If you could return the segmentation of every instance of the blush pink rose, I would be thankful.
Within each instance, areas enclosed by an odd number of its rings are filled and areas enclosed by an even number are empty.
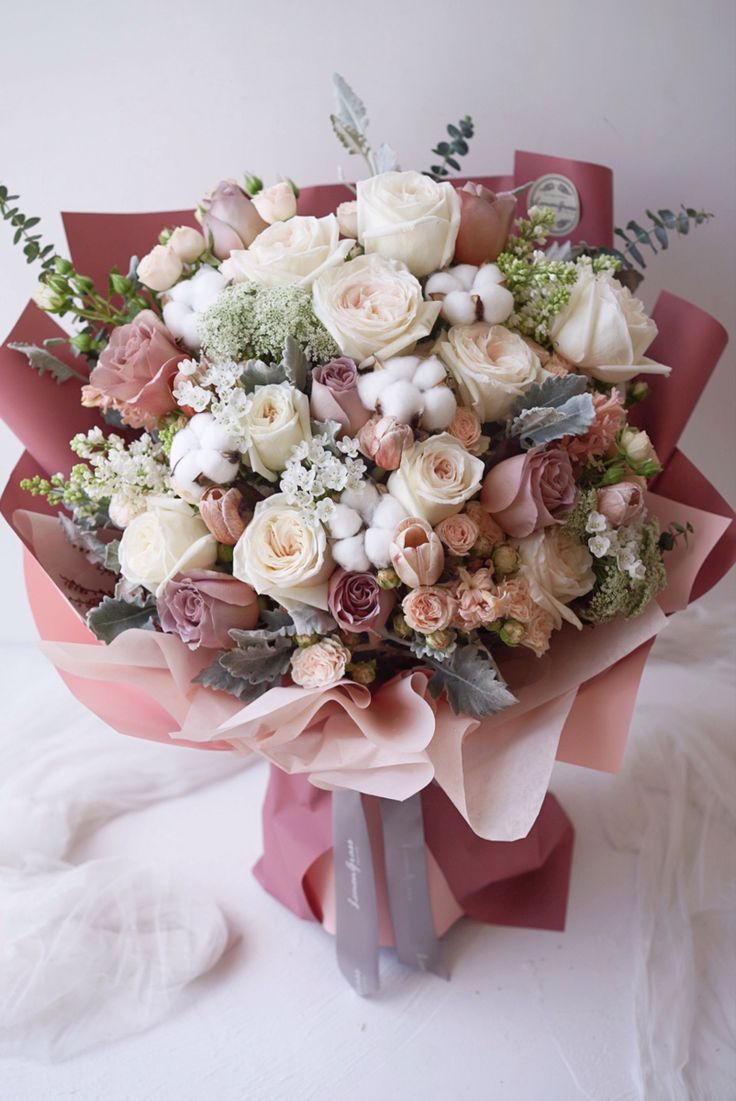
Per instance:
[[[248,248],[257,235],[267,228],[268,224],[259,214],[246,192],[230,179],[220,182],[212,192],[202,200],[197,214],[207,239],[215,255],[222,260],[227,259],[232,251]]]
[[[391,562],[399,578],[411,588],[434,585],[441,575],[444,567],[444,551],[440,540],[426,520],[415,517],[408,517],[399,523],[394,532],[390,545],[390,556]]]
[[[624,481],[598,490],[597,499],[597,510],[608,520],[612,527],[617,528],[630,525],[642,514],[645,505],[642,487],[633,481]]]
[[[424,634],[428,634],[448,628],[452,622],[457,610],[457,601],[449,589],[437,586],[422,586],[411,591],[402,601],[402,611],[408,625],[414,630]]]
[[[472,454],[481,439],[481,420],[475,411],[470,408],[459,406],[446,430],[453,436]]]
[[[351,659],[351,651],[339,641],[324,637],[318,642],[295,651],[291,658],[291,676],[294,683],[306,689],[325,688],[338,683],[345,675],[347,666]]]
[[[560,448],[535,448],[502,462],[491,469],[484,480],[480,499],[482,504],[506,533],[517,538],[522,538],[543,527],[563,521],[563,517],[574,505],[577,493],[572,467],[567,452]]]
[[[480,535],[486,538],[492,547],[505,542],[505,534],[499,526],[492,518],[479,501],[469,501],[465,507],[465,512],[478,527]]]
[[[461,206],[461,221],[455,247],[454,263],[480,265],[488,261],[494,261],[504,249],[515,213],[517,201],[514,195],[502,193],[496,194],[478,183],[468,182],[457,191]]]
[[[83,399],[85,404],[112,405],[126,418],[126,410],[135,418],[136,413],[158,418],[175,409],[176,403],[172,394],[172,383],[180,362],[187,358],[174,343],[168,330],[152,311],[144,310],[130,323],[113,329],[109,343],[92,372]]]
[[[256,593],[251,587],[228,574],[202,569],[178,575],[167,582],[157,601],[157,610],[162,629],[167,633],[175,634],[193,650],[203,647],[209,649],[229,649],[235,645],[228,632],[235,628],[247,630],[254,628],[259,618],[259,607]]]
[[[333,420],[339,423],[345,434],[355,436],[372,415],[363,405],[358,395],[357,386],[358,371],[355,362],[347,357],[340,357],[312,371],[312,389],[310,401],[312,416],[319,421]]]
[[[396,597],[394,592],[381,589],[374,575],[368,572],[355,572],[338,569],[330,578],[328,592],[328,607],[339,628],[350,633],[366,632],[377,636],[381,634],[396,601]]]
[[[460,556],[467,555],[477,540],[480,532],[478,526],[472,518],[463,512],[446,518],[438,523],[435,528],[436,533],[452,555]]]
[[[394,417],[374,415],[367,420],[358,433],[358,443],[361,453],[372,460],[384,470],[396,470],[400,465],[403,451],[414,443],[414,433],[409,425],[398,422]]]

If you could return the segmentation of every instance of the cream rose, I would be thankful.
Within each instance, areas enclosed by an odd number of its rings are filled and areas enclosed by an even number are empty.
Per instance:
[[[313,284],[314,311],[345,355],[359,362],[375,354],[384,359],[413,348],[417,341],[429,334],[438,316],[441,304],[424,302],[420,284],[403,263],[378,256],[362,256],[323,273]]]
[[[309,399],[306,394],[285,383],[268,385],[256,388],[249,402],[245,420],[248,443],[246,454],[248,462],[254,471],[270,481],[275,481],[279,472],[284,470],[288,458],[294,446],[305,440],[311,439]]]
[[[520,564],[519,576],[528,582],[531,595],[534,601],[552,615],[556,627],[560,628],[563,618],[580,629],[582,623],[567,606],[572,600],[589,592],[595,584],[595,576],[592,566],[592,559],[586,547],[575,538],[556,527],[547,527],[517,542]]]
[[[479,491],[484,471],[483,462],[466,451],[452,435],[442,433],[415,444],[403,452],[399,468],[391,474],[388,483],[389,491],[411,515],[421,517],[434,526],[448,516],[460,512],[464,504]]]
[[[416,171],[385,173],[357,182],[357,220],[358,238],[366,253],[403,261],[415,276],[425,276],[449,264],[452,259],[460,222],[460,201],[454,187],[449,183],[439,183]]]
[[[233,573],[236,578],[251,585],[258,594],[267,594],[287,608],[298,602],[328,610],[328,580],[334,568],[324,528],[318,520],[307,517],[295,507],[288,504],[283,494],[276,494],[258,503],[251,521],[235,546],[233,556]]]
[[[670,374],[670,368],[647,358],[643,355],[657,334],[657,326],[646,314],[642,303],[617,281],[610,272],[593,273],[587,266],[581,270],[567,304],[554,319],[549,333],[555,350],[582,371],[604,382],[622,383],[641,373]]]
[[[277,221],[259,234],[248,249],[233,251],[228,259],[221,266],[222,273],[238,282],[249,281],[268,286],[298,285],[309,288],[320,275],[337,265],[341,265],[352,246],[352,241],[340,241],[338,223],[334,214],[322,218],[297,216],[285,221]]]
[[[482,422],[499,421],[504,419],[519,396],[523,395],[533,383],[542,381],[546,376],[538,357],[521,337],[502,326],[479,322],[469,325],[454,326],[438,341],[435,351],[443,359],[456,381],[462,401],[475,409]]]
[[[157,496],[148,497],[146,511],[131,520],[122,535],[118,554],[123,577],[133,585],[141,585],[153,593],[175,574],[198,568],[208,569],[215,564],[217,557],[217,542],[191,507],[180,499]]]
[[[261,218],[270,225],[293,218],[296,214],[297,208],[296,196],[290,183],[286,181],[281,181],[258,192],[251,200]]]

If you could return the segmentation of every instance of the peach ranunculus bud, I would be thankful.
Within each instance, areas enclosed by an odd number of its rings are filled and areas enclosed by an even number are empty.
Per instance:
[[[517,202],[515,195],[504,193],[496,194],[479,184],[468,182],[457,191],[461,205],[460,226],[455,246],[454,263],[480,265],[488,261],[494,261],[504,249],[515,213]]]
[[[182,275],[183,267],[181,259],[170,245],[157,245],[141,259],[138,265],[136,274],[141,283],[152,290],[159,292],[163,292],[170,289]]]
[[[268,223],[262,218],[246,192],[231,180],[221,181],[215,189],[201,201],[201,207],[196,213],[207,239],[211,239],[212,250],[220,260],[228,259],[231,251],[248,248],[257,235],[267,228]]]
[[[253,197],[252,202],[258,213],[269,225],[292,218],[296,214],[297,208],[296,196],[290,182],[282,181],[260,191]]]
[[[445,556],[441,541],[427,521],[417,517],[409,517],[399,523],[394,532],[390,546],[390,556],[393,567],[402,581],[411,588],[434,585],[442,574]]]
[[[471,517],[463,513],[444,518],[436,526],[434,530],[450,553],[457,556],[467,555],[476,542],[480,533],[478,526]]]
[[[617,528],[630,525],[641,515],[644,509],[644,498],[641,486],[633,481],[623,481],[613,485],[604,487],[598,490],[597,499],[597,509],[608,521],[612,527]]]
[[[343,237],[357,240],[358,235],[357,204],[357,200],[352,200],[341,203],[337,208],[336,215],[340,232]]]
[[[235,546],[253,514],[248,510],[241,492],[235,486],[228,489],[218,486],[213,486],[205,491],[198,504],[201,517],[208,529],[221,545]]]
[[[414,433],[410,426],[399,422],[394,417],[380,416],[376,414],[363,425],[358,433],[358,443],[361,453],[372,460],[384,470],[395,470],[399,467],[404,449],[410,447],[414,441]]]

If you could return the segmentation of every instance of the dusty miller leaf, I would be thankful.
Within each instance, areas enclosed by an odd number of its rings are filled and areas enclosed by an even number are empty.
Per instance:
[[[545,407],[558,408],[575,395],[586,393],[587,385],[587,380],[585,376],[573,373],[562,376],[550,376],[541,383],[534,383],[527,392],[518,399],[511,411],[512,418],[518,417],[524,410]]]
[[[74,378],[87,383],[87,378],[50,353],[44,348],[21,342],[8,343],[8,347],[25,355],[29,363],[40,375],[51,374],[55,381],[60,384]]]
[[[297,390],[304,391],[306,386],[307,374],[307,360],[301,347],[294,337],[290,335],[286,337],[282,363],[286,378]]]
[[[95,637],[108,644],[125,631],[129,629],[151,629],[151,620],[156,611],[156,605],[152,598],[143,603],[133,603],[105,595],[100,605],[89,612],[86,621]]]
[[[292,605],[289,611],[297,634],[303,635],[318,634],[327,634],[337,629],[337,624],[331,615],[327,612],[302,603]]]
[[[118,539],[106,544],[104,554],[104,568],[114,573],[120,574],[120,569],[119,554],[120,540]]]
[[[284,609],[280,607],[276,609],[263,609],[261,612],[261,617],[266,624],[267,628],[272,631],[278,631],[282,628],[286,628],[288,634],[295,633],[296,630],[293,623],[292,618]]]
[[[221,655],[220,663],[232,676],[246,680],[251,684],[258,684],[272,681],[282,676],[289,667],[293,645],[288,635],[289,628],[282,628],[278,631],[246,631],[234,630],[230,632],[232,638],[238,643],[237,648]]]
[[[383,143],[374,151],[373,158],[376,174],[380,174],[392,171],[399,171],[400,167],[397,154],[387,143]]]
[[[91,564],[102,567],[114,573],[120,573],[117,550],[121,541],[117,540],[106,543],[98,537],[95,531],[86,530],[65,514],[60,513],[58,518],[65,535],[71,546],[80,551]]]
[[[490,655],[480,647],[468,644],[457,649],[451,657],[442,662],[425,659],[434,671],[428,686],[432,697],[437,699],[445,692],[453,713],[481,717],[496,713],[516,703],[516,699],[504,683]]]
[[[350,129],[358,135],[364,135],[368,122],[366,107],[344,78],[340,74],[334,73],[332,78],[337,94],[337,106],[336,117],[346,128]]]
[[[523,447],[541,446],[568,435],[583,435],[594,421],[595,411],[592,396],[588,393],[574,395],[557,407],[549,406],[526,409],[512,422],[510,435],[519,436]]]
[[[267,689],[267,684],[261,683],[254,685],[244,679],[233,676],[220,662],[220,657],[212,665],[205,668],[193,679],[192,683],[199,684],[216,691],[224,691],[234,696],[245,703],[250,702],[264,693]]]
[[[259,360],[251,360],[246,363],[241,376],[241,381],[243,388],[247,393],[251,393],[259,386],[282,383],[286,378],[286,367],[282,364],[267,364]]]
[[[363,156],[371,165],[370,158],[370,148],[365,137],[360,133],[351,127],[346,125],[342,120],[335,115],[330,116],[334,133],[349,154]]]

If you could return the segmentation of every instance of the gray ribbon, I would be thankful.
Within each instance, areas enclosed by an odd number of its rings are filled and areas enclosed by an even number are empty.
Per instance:
[[[448,978],[434,924],[429,893],[421,798],[417,794],[401,802],[380,797],[379,804],[383,833],[389,902],[398,958],[407,966]]]
[[[359,995],[368,995],[379,990],[379,949],[378,922],[374,870],[369,836],[360,792],[342,790],[333,792],[332,801],[333,825],[333,843],[336,901],[336,937],[338,964],[342,973]]]

